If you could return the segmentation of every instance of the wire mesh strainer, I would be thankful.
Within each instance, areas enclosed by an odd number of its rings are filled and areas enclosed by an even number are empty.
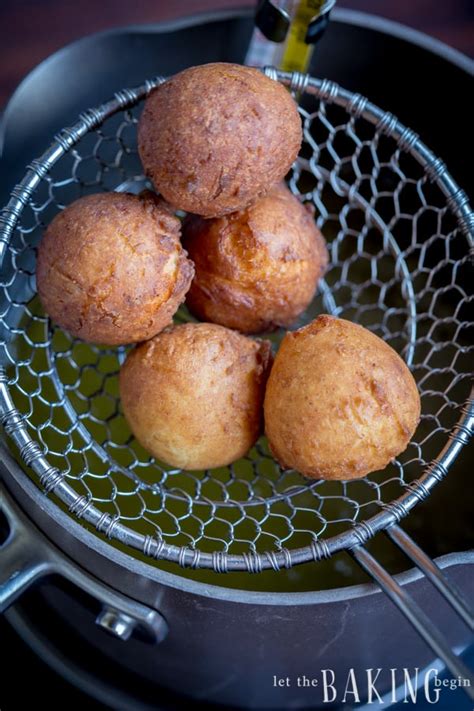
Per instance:
[[[101,107],[85,112],[73,127],[62,130],[49,150],[31,165],[2,214],[0,240],[2,267],[0,306],[0,416],[24,463],[33,471],[37,482],[100,532],[152,558],[172,560],[184,566],[256,572],[324,558],[341,549],[354,550],[359,561],[377,577],[373,559],[360,547],[377,532],[389,527],[402,546],[396,523],[442,479],[472,431],[474,416],[469,387],[471,338],[468,308],[472,298],[469,253],[474,232],[474,220],[463,191],[458,188],[443,165],[411,131],[363,97],[350,93],[331,82],[265,69],[270,78],[284,82],[299,98],[305,136],[302,149],[288,179],[292,192],[315,205],[317,222],[330,248],[330,266],[316,298],[295,327],[299,327],[324,311],[366,325],[395,348],[408,361],[418,385],[422,401],[422,421],[408,449],[383,471],[353,482],[308,481],[294,471],[283,471],[271,457],[264,437],[240,462],[217,470],[197,472],[178,471],[154,460],[134,440],[122,416],[118,394],[118,370],[127,349],[102,349],[77,341],[51,324],[40,307],[35,288],[35,250],[44,228],[59,210],[81,195],[102,190],[125,190],[136,192],[146,186],[136,148],[136,123],[144,97],[164,79],[150,80],[137,89],[123,91]],[[177,322],[193,320],[183,306],[175,317]],[[268,335],[277,344],[281,332]]]

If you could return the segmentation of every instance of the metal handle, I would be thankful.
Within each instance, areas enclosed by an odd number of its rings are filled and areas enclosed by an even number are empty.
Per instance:
[[[14,506],[4,490],[0,487],[0,510],[5,516],[9,529],[8,535],[0,548],[0,614],[15,602],[18,597],[37,580],[51,574],[56,571],[42,540],[33,536],[17,513]]]
[[[123,640],[127,640],[136,628],[141,628],[149,639],[156,643],[160,642],[166,637],[168,629],[167,623],[160,613],[113,590],[83,571],[54,549],[40,531],[27,519],[1,485],[0,488],[0,510],[6,518],[9,529],[8,535],[0,549],[0,614],[17,600],[19,596],[37,580],[52,574],[59,574],[90,595],[102,604],[102,610],[99,614],[96,621],[104,630]]]
[[[350,550],[353,557],[396,605],[432,650],[444,663],[449,671],[456,677],[461,677],[469,681],[469,686],[462,687],[471,700],[474,700],[474,675],[452,651],[447,641],[421,608],[378,561],[361,545]],[[405,532],[395,524],[387,530],[387,534],[397,545],[417,566],[435,586],[445,599],[457,613],[470,630],[474,630],[474,615],[459,591],[454,588],[434,561],[429,558]]]

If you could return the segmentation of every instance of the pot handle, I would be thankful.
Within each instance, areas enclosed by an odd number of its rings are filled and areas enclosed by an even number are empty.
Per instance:
[[[0,546],[0,614],[4,612],[23,592],[39,579],[55,572],[54,566],[43,548],[42,542],[34,538],[20,519],[1,487],[0,492],[0,509],[6,520],[9,530],[6,538]]]
[[[123,640],[128,640],[136,628],[140,628],[149,640],[158,643],[167,636],[168,626],[164,618],[159,612],[117,592],[82,570],[54,548],[39,530],[26,517],[6,491],[0,484],[0,509],[6,520],[9,531],[5,540],[0,545],[0,614],[16,601],[20,595],[39,579],[54,574],[61,575],[101,603],[102,609],[95,622],[106,631]]]
[[[438,629],[415,601],[381,564],[371,555],[363,545],[359,545],[349,550],[352,556],[396,605],[428,645],[443,662],[453,675],[469,681],[469,685],[462,687],[470,699],[474,701],[474,675],[452,651],[448,643]],[[474,631],[474,616],[463,596],[446,578],[442,571],[437,565],[398,525],[394,524],[385,531],[388,536],[416,565],[425,576],[437,589],[470,630]]]

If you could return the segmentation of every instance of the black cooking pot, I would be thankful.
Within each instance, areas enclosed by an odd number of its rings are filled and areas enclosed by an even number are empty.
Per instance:
[[[365,583],[324,589],[320,563],[310,566],[312,591],[296,592],[299,582],[291,583],[291,570],[265,577],[266,591],[251,590],[259,584],[248,575],[236,585],[232,576],[180,574],[179,568],[152,565],[135,558],[80,525],[37,488],[3,446],[2,476],[9,493],[1,502],[11,532],[0,551],[0,597],[4,607],[15,601],[32,582],[53,576],[38,592],[43,613],[59,619],[87,644],[113,660],[119,676],[121,667],[150,682],[199,699],[254,708],[315,708],[322,700],[320,687],[297,687],[296,677],[321,678],[320,669],[333,669],[341,693],[351,667],[362,681],[367,667],[383,668],[376,686],[381,694],[392,689],[391,667],[400,670],[396,680],[402,682],[403,667],[411,671],[433,665],[432,654],[389,600],[374,585]],[[33,156],[38,155],[57,130],[72,122],[86,106],[98,104],[115,91],[157,74],[169,75],[186,66],[213,60],[242,62],[253,24],[249,14],[224,12],[146,28],[133,28],[86,38],[52,56],[26,78],[5,110],[2,192],[4,198]],[[454,111],[446,95],[447,86],[451,97],[468,95],[473,68],[467,59],[431,39],[372,17],[338,10],[316,53],[311,72],[334,80],[391,111],[419,133],[433,150],[447,161],[454,178],[467,190],[471,173],[464,158],[469,116]],[[436,620],[451,645],[461,650],[472,641],[468,631],[451,617],[428,582],[415,570],[408,570],[396,578]],[[448,554],[436,559],[467,597],[474,596],[473,554],[464,550],[470,543],[461,535]],[[470,522],[458,520],[458,529],[465,532]],[[19,604],[11,620],[23,613]],[[63,585],[58,578],[67,578],[73,585]],[[423,512],[429,517],[430,505],[428,501]],[[291,685],[279,684],[289,676]]]

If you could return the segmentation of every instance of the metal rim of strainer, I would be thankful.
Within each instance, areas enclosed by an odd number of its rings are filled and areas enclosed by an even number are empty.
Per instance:
[[[382,510],[368,520],[354,523],[352,528],[324,540],[314,540],[305,547],[273,551],[232,554],[223,551],[205,552],[185,546],[172,545],[160,539],[134,531],[109,514],[102,512],[70,486],[58,469],[50,465],[40,446],[28,432],[23,416],[15,406],[9,390],[6,370],[0,367],[0,421],[18,449],[25,465],[33,469],[46,493],[52,492],[78,517],[95,527],[98,532],[140,551],[148,557],[176,562],[183,567],[212,568],[217,572],[238,571],[259,572],[266,569],[274,570],[328,557],[340,550],[353,548],[366,542],[378,532],[401,520],[419,502],[426,498],[435,484],[446,476],[450,466],[469,439],[474,429],[474,403],[472,396],[462,409],[462,415],[449,435],[447,443],[436,459],[427,466],[422,476],[408,484],[406,493],[389,503],[381,504]],[[267,76],[282,83],[298,94],[306,92],[319,99],[339,105],[355,118],[362,117],[374,125],[383,133],[395,139],[399,148],[411,154],[424,169],[429,178],[440,188],[471,249],[474,243],[474,217],[465,194],[450,176],[444,163],[431,152],[414,131],[406,127],[391,113],[382,110],[360,94],[355,94],[330,81],[313,78],[307,74],[282,72],[267,66],[264,71]],[[114,113],[133,107],[166,79],[157,77],[136,88],[122,90],[106,103],[81,114],[77,123],[59,132],[49,149],[38,159],[32,161],[22,181],[12,190],[10,199],[0,216],[0,269],[12,234],[24,208],[39,183],[62,157],[90,131],[97,128]]]

